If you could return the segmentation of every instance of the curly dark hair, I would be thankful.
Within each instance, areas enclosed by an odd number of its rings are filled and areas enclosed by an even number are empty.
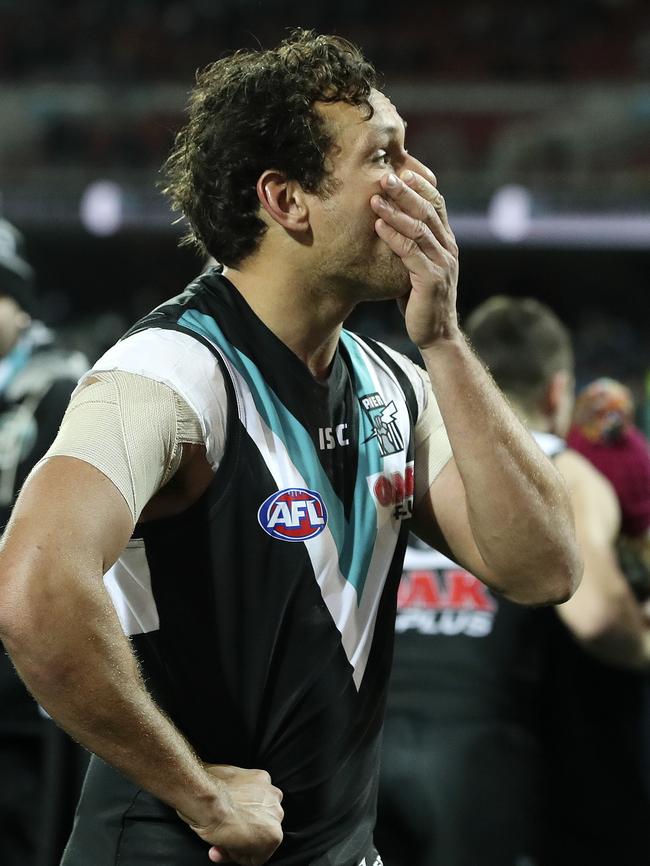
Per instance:
[[[181,243],[192,244],[225,265],[236,266],[256,249],[266,227],[258,215],[260,205],[256,190],[257,180],[264,170],[273,169],[300,183],[307,192],[326,196],[329,192],[326,159],[334,139],[323,116],[316,109],[313,103],[342,101],[366,109],[368,118],[373,115],[368,96],[376,83],[376,72],[357,47],[339,36],[316,35],[312,31],[296,30],[274,50],[239,51],[197,72],[197,85],[189,100],[189,122],[177,135],[172,153],[162,167],[167,180],[164,187],[174,210],[183,212],[192,227]]]

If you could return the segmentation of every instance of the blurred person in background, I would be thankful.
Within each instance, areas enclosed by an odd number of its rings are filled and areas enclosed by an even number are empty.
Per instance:
[[[606,866],[613,863],[629,866],[650,862],[650,781],[648,777],[648,745],[650,741],[650,720],[647,703],[649,676],[604,665],[581,651],[562,629],[554,629],[547,701],[555,712],[549,715],[551,749],[547,750],[548,804],[545,827],[546,866],[571,866],[577,862]],[[650,452],[646,438],[634,424],[634,406],[630,390],[612,379],[598,379],[579,393],[567,442],[609,479],[616,493],[621,517],[617,546],[619,562],[647,631],[650,620],[648,601],[650,594]],[[611,600],[609,611],[614,616],[617,598]]]
[[[640,600],[647,601],[650,594],[650,446],[644,434],[634,423],[635,408],[631,390],[618,381],[608,378],[599,378],[582,389],[577,398],[573,421],[567,440],[568,445],[585,456],[613,485],[620,503],[622,520],[619,541],[619,555],[635,593]]]
[[[569,866],[649,863],[648,800],[640,785],[641,755],[639,687],[650,664],[650,627],[615,556],[622,515],[612,485],[565,441],[574,400],[573,355],[569,332],[552,311],[536,300],[500,296],[481,304],[465,322],[465,332],[517,413],[566,479],[574,509],[577,534],[585,565],[582,584],[570,601],[553,609],[538,610],[517,606],[488,588],[441,552],[410,544],[398,598],[395,654],[385,727],[376,840],[387,866]],[[592,741],[589,731],[596,726],[605,740],[590,752],[591,777],[603,776],[596,789],[601,800],[591,813],[594,795],[581,769],[572,764],[571,779],[555,774],[576,740]],[[604,690],[592,717],[577,718],[572,707],[591,685],[574,667],[574,659],[597,671],[612,688]],[[632,690],[634,702],[620,703],[620,692]],[[576,839],[568,857],[563,850],[569,838]],[[609,783],[612,760],[621,761]],[[562,787],[570,783],[573,799],[566,797]],[[560,681],[571,687],[567,693],[558,691]]]
[[[0,630],[23,677],[54,718],[100,757],[92,758],[64,862],[68,866],[193,866],[226,859],[255,866],[274,854],[274,863],[349,866],[380,864],[372,841],[383,708],[392,647],[396,593],[409,526],[430,541],[441,538],[488,583],[525,604],[550,603],[570,596],[581,574],[566,491],[553,465],[538,451],[458,331],[455,307],[458,252],[434,175],[405,150],[404,123],[391,102],[376,89],[374,70],[346,40],[298,31],[274,50],[235,53],[200,73],[186,125],[166,166],[172,203],[190,219],[192,241],[226,267],[211,268],[179,295],[145,317],[96,364],[73,397],[55,444],[23,488],[0,553]],[[401,299],[407,329],[430,375],[390,350],[342,330],[342,322],[360,300]],[[525,549],[513,543],[523,533],[531,536]]]
[[[28,473],[53,442],[77,379],[87,370],[88,365],[82,355],[58,347],[54,334],[44,324],[33,317],[37,309],[33,270],[26,258],[24,238],[19,230],[6,220],[0,218],[0,530],[4,532],[15,499]],[[54,803],[46,803],[44,791],[54,744],[49,738],[58,738],[53,726],[45,718],[17,675],[3,647],[0,653],[0,863],[4,866],[41,866],[46,815]]]

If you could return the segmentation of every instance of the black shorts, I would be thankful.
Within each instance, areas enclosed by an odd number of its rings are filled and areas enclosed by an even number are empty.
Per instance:
[[[2,733],[0,737],[0,865],[5,866],[22,866],[36,862],[38,849],[41,812],[39,807],[41,802],[42,758],[42,744],[38,735],[21,737]]]
[[[539,748],[536,739],[523,728],[505,723],[472,721],[438,722],[405,716],[394,716],[386,720],[380,779],[378,818],[374,838],[387,866],[538,866],[540,845]]]
[[[125,778],[98,758],[92,757],[79,803],[72,833],[60,866],[209,866],[208,847],[178,816],[175,811]],[[381,866],[381,861],[370,841],[363,852],[342,866]],[[332,859],[326,854],[299,866],[332,866]]]

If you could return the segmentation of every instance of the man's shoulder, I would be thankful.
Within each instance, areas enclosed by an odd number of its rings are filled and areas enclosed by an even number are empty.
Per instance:
[[[215,304],[219,303],[219,291],[223,288],[224,280],[218,268],[210,268],[193,279],[180,293],[164,300],[159,305],[139,319],[126,333],[122,339],[126,339],[136,333],[151,328],[165,328],[174,327],[187,311],[195,308],[204,313],[215,309]]]
[[[608,516],[615,522],[620,519],[620,509],[615,490],[607,478],[579,452],[568,447],[557,457],[556,462],[557,467],[566,482],[570,492],[574,508],[579,507],[587,509],[590,513],[594,510]]]
[[[163,369],[181,366],[190,366],[199,357],[203,357],[208,350],[194,335],[183,330],[168,327],[164,321],[153,320],[145,327],[131,330],[104,352],[93,365],[93,370],[124,369],[131,372],[136,372],[158,368]]]
[[[599,484],[604,482],[605,486],[611,486],[607,480],[596,468],[592,463],[579,452],[572,448],[567,447],[556,457],[556,464],[561,473],[567,481],[579,484],[590,484],[594,483]]]

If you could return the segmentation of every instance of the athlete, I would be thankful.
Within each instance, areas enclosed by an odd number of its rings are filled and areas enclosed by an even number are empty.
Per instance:
[[[98,756],[91,764],[64,863],[68,866],[148,864],[182,866],[222,861],[347,866],[379,862],[372,846],[380,733],[392,645],[396,592],[409,526],[431,541],[444,537],[457,557],[496,590],[525,604],[564,601],[576,587],[580,572],[568,497],[560,477],[518,422],[461,336],[456,319],[457,248],[433,174],[405,150],[403,121],[388,98],[376,89],[373,69],[346,40],[299,31],[274,50],[233,54],[200,73],[187,123],[166,166],[168,194],[189,221],[194,242],[226,267],[210,269],[180,295],[144,318],[96,364],[74,395],[57,441],[22,491],[0,555],[0,632],[22,677],[54,718]],[[420,349],[426,373],[387,349],[343,330],[341,324],[359,300],[398,299],[410,337]]]
[[[567,480],[574,508],[577,535],[585,565],[581,586],[570,601],[554,609],[535,610],[510,603],[438,551],[413,544],[408,549],[398,597],[395,656],[386,718],[376,841],[388,866],[521,866],[647,862],[648,799],[641,786],[640,726],[641,672],[650,666],[650,628],[619,566],[614,552],[622,518],[612,486],[580,454],[564,446],[573,404],[573,356],[568,330],[548,308],[531,298],[493,297],[474,311],[465,324],[466,333],[513,406]],[[587,667],[605,688],[596,693],[580,672]]]
[[[7,220],[0,219],[0,532],[4,530],[19,490],[29,472],[45,453],[55,437],[77,380],[89,367],[81,353],[68,350],[59,345],[54,333],[36,318],[38,308],[34,270],[28,260],[26,244],[22,233]],[[32,866],[47,845],[56,850],[56,841],[45,827],[53,810],[42,794],[44,781],[55,751],[65,753],[67,738],[45,718],[19,678],[0,643],[0,862],[5,866]],[[64,819],[63,798],[59,796],[56,812]]]

